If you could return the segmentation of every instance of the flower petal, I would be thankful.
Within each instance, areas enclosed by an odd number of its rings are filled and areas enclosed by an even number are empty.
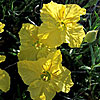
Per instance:
[[[2,55],[0,55],[0,63],[4,61],[5,61],[6,56]]]
[[[52,88],[50,85],[44,88],[44,94],[46,98],[46,100],[52,100],[56,94],[56,91],[54,87]]]
[[[21,49],[22,46],[20,46],[20,52],[18,55],[18,59],[21,60],[32,60],[30,61],[34,60],[33,61],[37,60],[37,55],[39,50],[38,50],[31,46],[29,47],[27,46],[23,49]]]
[[[69,25],[66,31],[66,37],[68,37],[69,37],[69,41],[68,39],[69,42],[69,44],[66,40],[66,44],[67,42],[71,48],[75,48],[75,47],[79,48],[82,42],[84,37],[85,37],[85,33],[83,29],[83,26],[82,26],[78,24],[73,24]],[[66,39],[67,41],[68,38]]]
[[[51,59],[51,64],[49,70],[51,73],[55,73],[55,71],[57,75],[59,72],[60,70],[59,65],[62,61],[62,55],[60,50],[58,50],[54,52],[49,54],[47,58],[47,59]],[[57,72],[58,70],[58,73]]]
[[[72,22],[78,22],[80,20],[80,16],[83,15],[87,14],[86,13],[86,9],[80,7],[79,5],[75,4],[66,4],[65,14],[66,12],[64,21],[67,25],[67,23],[72,23],[70,22],[74,23]]]
[[[24,24],[23,23],[21,30],[19,32],[20,41],[21,43],[19,57],[18,55],[20,61],[21,60],[36,60],[36,57],[38,50],[35,48],[34,43],[35,42],[38,40],[37,34],[38,30],[38,27],[37,27],[32,24],[28,23]]]
[[[43,4],[43,7],[41,11],[41,18],[43,21],[43,22],[48,20],[48,18],[52,17],[53,18],[57,20],[58,20],[59,16],[59,11],[60,12],[61,15],[62,13],[60,11],[63,7],[64,5],[65,7],[65,5],[54,3],[56,2],[51,1],[51,2],[47,4]]]
[[[42,81],[40,80],[36,80],[30,84],[28,88],[28,90],[30,93],[32,99],[33,99],[37,98],[41,96],[43,92],[43,85],[44,85]]]
[[[53,74],[52,77],[52,84],[56,83],[54,84],[56,84],[56,89],[58,86],[58,88],[57,92],[61,92],[60,91],[67,93],[71,90],[70,89],[73,85],[73,83],[71,77],[71,72],[66,68],[60,64],[60,68],[61,70],[59,75],[57,75]]]
[[[0,88],[3,92],[7,92],[10,88],[10,78],[9,74],[5,71],[0,69]]]
[[[61,45],[65,40],[65,30],[61,29],[57,26],[57,22],[56,24],[55,21],[56,20],[50,21],[48,17],[48,20],[42,23],[40,27],[39,28],[38,36],[40,40],[42,43],[50,48],[56,48],[56,47]]]
[[[18,71],[20,75],[21,76],[23,81],[24,81],[24,83],[28,85],[35,80],[40,79],[40,77],[42,70],[42,66],[45,61],[45,58],[42,58],[37,61],[25,61],[27,60],[19,61],[18,64]]]
[[[5,24],[2,24],[0,21],[0,33],[1,33],[5,30],[3,29],[5,26]]]

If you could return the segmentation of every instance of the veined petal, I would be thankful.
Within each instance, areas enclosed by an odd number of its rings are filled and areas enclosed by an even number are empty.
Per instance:
[[[82,26],[78,24],[72,24],[69,26],[67,26],[66,35],[66,37],[69,37],[69,41],[68,39],[69,43],[66,41],[66,43],[68,43],[71,48],[76,48],[74,47],[79,48],[82,42],[84,37],[85,37],[85,33],[83,29],[83,26]]]
[[[43,91],[43,84],[44,86],[43,81],[39,80],[36,80],[30,84],[28,88],[28,90],[30,93],[32,99],[38,98],[42,95]],[[41,98],[40,100],[42,100]]]
[[[41,11],[41,18],[43,21],[47,20],[48,16],[47,18],[45,15],[49,16],[49,15],[55,19],[58,19],[59,15],[60,12],[59,12],[63,7],[65,5],[54,3],[56,2],[51,1],[51,2],[47,4],[43,4],[43,7]],[[62,16],[61,15],[61,17],[62,17]]]
[[[0,88],[3,92],[7,92],[10,88],[10,78],[9,74],[5,71],[0,69]]]
[[[61,68],[62,71],[60,75],[59,74],[59,79],[63,84],[62,88],[62,92],[68,93],[70,90],[70,89],[74,84],[72,81],[71,77],[71,73],[68,69],[63,66]]]
[[[24,81],[24,83],[28,85],[35,80],[40,79],[40,77],[42,70],[42,66],[45,61],[45,58],[42,58],[37,61],[25,61],[27,60],[19,61],[18,64],[18,71],[20,75],[21,76],[23,81]]]
[[[50,48],[57,48],[55,47],[59,46],[64,42],[65,38],[65,33],[66,33],[64,29],[62,28],[58,28],[60,27],[56,25],[58,24],[54,21],[56,20],[50,21],[49,19],[45,22],[43,22],[39,28],[38,36],[40,40],[42,43]]]
[[[53,75],[53,80],[57,85],[59,87],[59,91],[57,92],[61,91],[67,93],[71,90],[70,89],[73,85],[73,83],[71,77],[71,73],[68,69],[61,65],[60,64],[61,72],[60,74],[56,76],[57,75]]]
[[[44,90],[44,94],[46,98],[46,100],[52,100],[56,94],[56,91],[54,87],[49,85],[50,86],[45,87]]]
[[[51,72],[57,74],[61,73],[60,72],[59,64],[60,65],[62,61],[62,55],[60,50],[57,50],[54,54],[52,60],[52,65],[50,71]]]
[[[34,60],[33,61],[37,60],[37,55],[39,50],[35,49],[35,48],[31,46],[23,49],[22,50],[20,46],[20,50],[21,49],[19,54],[18,55],[18,59],[21,60],[32,60],[30,61]]]
[[[79,5],[75,4],[66,4],[65,15],[65,17],[64,22],[67,23],[72,23],[70,22],[74,23],[72,22],[78,22],[80,20],[80,16],[83,15],[87,14],[86,13],[86,9],[80,7]]]
[[[49,71],[51,73],[55,73],[56,71],[56,75],[58,71],[60,71],[59,65],[62,61],[62,56],[60,50],[56,50],[55,52],[52,52],[48,54],[47,59],[47,60],[43,66],[44,70]]]

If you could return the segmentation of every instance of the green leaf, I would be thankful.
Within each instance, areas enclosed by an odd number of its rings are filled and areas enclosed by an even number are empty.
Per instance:
[[[89,2],[83,7],[85,8],[93,6],[97,3],[98,0],[89,0]]]
[[[90,70],[91,70],[91,67],[87,66],[83,65],[85,66],[82,66],[78,69]]]

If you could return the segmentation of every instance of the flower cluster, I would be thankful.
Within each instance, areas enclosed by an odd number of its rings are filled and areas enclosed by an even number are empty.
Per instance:
[[[85,33],[82,26],[77,23],[80,19],[80,16],[85,14],[86,12],[86,10],[75,4],[69,4],[65,5],[54,3],[52,0],[51,2],[47,4],[43,4],[43,7],[40,14],[41,15],[41,19],[43,22],[40,26],[36,26],[32,24],[28,23],[24,23],[22,26],[21,30],[19,31],[19,35],[21,44],[20,48],[20,52],[18,55],[19,60],[18,65],[18,71],[21,77],[25,84],[29,85],[28,90],[30,93],[32,99],[37,100],[52,100],[52,99],[56,94],[56,92],[60,92],[61,91],[67,93],[71,90],[70,89],[73,85],[73,83],[71,77],[71,73],[66,67],[62,66],[62,55],[60,51],[61,50],[57,50],[57,47],[61,45],[63,43],[68,43],[69,46],[73,48],[77,47],[78,48],[79,48],[82,42],[84,37],[85,37]]]

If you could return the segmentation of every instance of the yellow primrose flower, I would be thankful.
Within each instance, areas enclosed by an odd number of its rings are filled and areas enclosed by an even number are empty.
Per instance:
[[[5,30],[3,29],[5,25],[6,24],[2,24],[0,21],[0,33],[1,33]]]
[[[10,88],[10,77],[8,73],[4,70],[0,69],[0,88],[3,92],[7,92]]]
[[[0,88],[3,92],[7,92],[10,88],[10,77],[8,73],[4,70],[0,69]],[[3,62],[4,61],[6,57],[1,55],[0,56],[0,62]]]
[[[43,4],[43,7],[41,11],[41,18],[43,22],[39,28],[38,36],[41,42],[45,44],[49,47],[55,47],[59,46],[63,43],[69,43],[69,46],[72,47],[79,47],[82,41],[84,36],[85,36],[85,34],[83,30],[83,27],[76,23],[80,20],[80,16],[85,14],[86,12],[87,11],[83,8],[82,8],[76,4],[68,4],[64,5],[55,3],[52,1],[51,2],[47,4]],[[71,39],[73,38],[74,39],[76,43],[73,43]],[[77,38],[79,39],[81,40],[77,40]],[[71,45],[72,44],[74,45]]]
[[[33,25],[34,24],[26,23],[24,25],[23,23],[21,30],[19,31],[19,35],[21,44],[20,48],[20,52],[18,56],[19,60],[37,60],[39,58],[47,56],[47,54],[53,50],[55,49],[52,49],[52,50],[43,45],[39,40],[37,36],[38,31],[38,27]]]
[[[4,55],[0,55],[0,63],[6,60],[5,59],[6,57]]]
[[[73,83],[71,79],[71,72],[61,64],[62,60],[62,56],[60,50],[55,51],[57,52],[53,52],[48,55],[47,58],[41,58],[36,61],[29,61],[25,60],[21,61],[18,62],[18,71],[21,77],[25,84],[29,85],[28,90],[30,93],[32,99],[37,100],[52,100],[52,99],[56,94],[56,92],[60,92],[61,91],[67,93],[71,90],[70,89],[73,85]]]

